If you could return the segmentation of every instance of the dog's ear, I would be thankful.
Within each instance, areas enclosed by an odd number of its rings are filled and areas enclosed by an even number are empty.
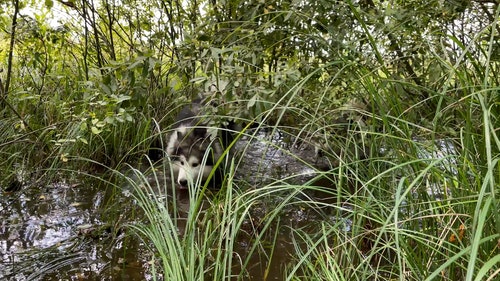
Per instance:
[[[183,149],[181,147],[177,147],[174,154],[175,157],[178,157],[183,154]]]

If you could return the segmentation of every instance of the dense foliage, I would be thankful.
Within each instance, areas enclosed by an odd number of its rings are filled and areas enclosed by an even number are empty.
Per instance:
[[[383,272],[392,278],[408,275],[411,280],[441,276],[442,280],[472,279],[481,268],[498,277],[498,266],[487,261],[498,261],[500,224],[498,208],[500,101],[500,49],[499,4],[493,0],[408,1],[246,0],[144,1],[140,0],[60,1],[2,0],[0,7],[0,187],[9,188],[21,168],[35,172],[42,179],[45,171],[88,171],[104,167],[115,168],[143,157],[155,143],[158,133],[166,130],[180,106],[202,93],[217,105],[213,113],[215,122],[226,122],[227,118],[219,120],[214,116],[226,116],[245,124],[252,122],[281,128],[304,139],[320,139],[326,149],[345,145],[346,138],[339,139],[334,127],[341,113],[348,109],[361,116],[363,121],[356,130],[371,149],[371,157],[376,158],[358,178],[365,188],[387,185],[387,190],[377,189],[370,195],[382,200],[375,203],[366,198],[365,211],[357,211],[352,217],[361,231],[375,235],[373,247],[403,253],[393,265],[399,270]],[[435,199],[408,199],[412,207],[406,218],[415,231],[404,245],[391,244],[400,233],[399,224],[387,224],[408,195],[426,180],[450,186],[452,195],[446,209]],[[457,150],[453,164],[457,166],[446,173],[434,167],[439,161],[431,163],[419,160],[420,145],[442,139],[449,140]],[[326,251],[304,253],[303,261],[314,255],[318,272],[329,273],[333,267],[350,263]],[[472,266],[459,252],[468,245],[441,239],[465,224],[470,224],[469,241],[477,243],[471,249]],[[342,272],[344,277],[365,280],[368,267],[363,267],[362,255],[350,249],[358,244],[338,246],[353,256],[356,264]],[[426,240],[433,240],[431,248],[439,258],[427,262]],[[389,198],[398,204],[392,210],[382,202]],[[318,273],[318,278],[343,279]],[[382,158],[378,153],[382,148],[390,152]],[[373,228],[367,230],[363,223],[366,219]],[[381,215],[377,220],[370,216],[371,212]],[[454,219],[439,216],[448,212]],[[486,247],[481,252],[476,246],[480,244]],[[484,235],[478,232],[480,221]],[[361,267],[366,275],[357,274]]]

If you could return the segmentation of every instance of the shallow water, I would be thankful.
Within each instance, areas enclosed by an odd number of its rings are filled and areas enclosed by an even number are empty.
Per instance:
[[[132,189],[126,183],[118,188],[96,183],[83,177],[69,182],[64,180],[45,186],[24,186],[19,192],[3,193],[0,199],[0,280],[153,280],[150,269],[151,254],[145,245],[127,230],[124,225],[142,221],[138,206],[131,195]],[[317,159],[313,146],[295,146],[288,143],[280,132],[256,134],[255,138],[245,137],[237,143],[237,150],[245,152],[245,158],[239,163],[238,171],[245,171],[237,175],[239,181],[252,189],[284,179],[295,184],[305,183],[316,175],[316,167],[323,169],[328,166],[328,159]],[[246,269],[246,280],[275,280],[283,280],[284,267],[293,260],[294,246],[291,241],[292,229],[312,229],[320,221],[341,222],[347,232],[352,223],[331,210],[299,205],[291,205],[284,208],[279,216],[280,225],[272,226],[270,232],[278,231],[275,250],[270,258],[264,253],[253,254],[250,258],[250,267]],[[254,207],[251,212],[253,218],[264,218],[287,195],[277,193]],[[179,212],[179,233],[183,232],[182,218],[189,210],[189,193],[177,192],[174,196],[166,194],[164,200],[176,201]],[[236,246],[235,253],[243,257],[247,255],[252,242],[250,237],[242,235]],[[306,194],[313,200],[330,200],[322,194]],[[251,229],[253,221],[247,221],[243,226]],[[331,182],[326,181],[324,185],[329,186]]]
[[[71,182],[61,181],[45,186],[32,186],[26,185],[19,191],[4,193],[0,199],[0,280],[153,280],[149,272],[151,255],[146,246],[133,235],[127,232],[123,225],[142,219],[137,213],[138,208],[130,195],[131,189],[125,185],[119,190],[81,178]],[[258,141],[241,140],[238,144],[238,149],[247,148],[245,160],[239,164],[249,173],[240,175],[241,179],[248,180],[249,185],[256,186],[293,175],[293,181],[302,182],[313,175],[313,169],[302,163],[286,149],[286,144],[278,133],[273,136],[263,133],[257,136]],[[248,270],[248,280],[261,280],[268,266],[267,280],[281,280],[285,263],[291,258],[287,249],[292,247],[286,233],[280,233],[270,267],[266,263],[266,255],[255,254],[251,259],[252,266]],[[283,213],[284,225],[307,225],[308,222],[317,220],[317,214],[300,208],[290,208]],[[175,200],[180,212],[187,212],[190,206],[187,193],[178,192],[174,199],[170,197],[166,200]],[[242,238],[236,245],[235,251],[244,256],[252,242]],[[255,217],[264,216],[269,205],[262,204],[251,210]],[[312,159],[310,153],[314,153],[313,149],[304,151],[302,159]],[[292,151],[297,155],[298,151]]]
[[[101,209],[104,203],[105,192],[83,181],[76,184],[61,182],[38,188],[31,188],[10,194],[3,194],[0,203],[0,215],[2,219],[2,225],[0,229],[0,251],[1,255],[0,268],[0,280],[56,280],[61,278],[74,280],[85,276],[90,277],[104,271],[112,265],[118,258],[113,256],[117,254],[118,245],[110,246],[104,243],[109,234],[104,232],[95,237],[91,236],[97,233],[96,229],[102,227],[106,224],[101,218]]]

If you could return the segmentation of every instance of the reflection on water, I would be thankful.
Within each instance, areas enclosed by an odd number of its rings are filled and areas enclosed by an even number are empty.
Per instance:
[[[314,177],[318,168],[323,169],[329,166],[328,159],[324,157],[318,157],[315,151],[315,147],[311,145],[303,144],[299,146],[290,143],[285,133],[278,130],[268,132],[260,130],[243,137],[236,145],[235,151],[243,155],[236,170],[236,177],[243,179],[254,185],[260,186],[285,179],[289,182],[297,184],[301,184]]]
[[[130,252],[124,248],[125,236],[113,237],[112,231],[100,217],[105,195],[104,191],[83,182],[76,185],[60,182],[40,189],[34,188],[26,188],[19,192],[10,194],[5,193],[0,199],[0,217],[2,218],[0,228],[0,280],[105,280],[99,276],[108,276],[110,281],[112,276],[120,276],[123,268],[128,266],[123,259],[133,253],[132,261],[137,260],[137,252]],[[143,280],[141,265],[135,264],[135,277],[127,280]]]

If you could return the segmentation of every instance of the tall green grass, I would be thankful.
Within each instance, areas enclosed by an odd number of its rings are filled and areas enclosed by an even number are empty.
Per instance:
[[[245,149],[239,154],[241,158],[228,159],[226,177],[220,191],[214,192],[198,184],[189,190],[187,204],[178,202],[179,192],[175,186],[167,163],[158,164],[146,163],[147,170],[140,170],[135,166],[127,166],[128,174],[116,169],[115,176],[133,187],[137,204],[146,216],[144,222],[129,225],[152,251],[153,276],[167,280],[237,280],[282,278],[288,280],[495,280],[499,275],[499,262],[498,242],[500,238],[498,195],[500,141],[498,137],[498,99],[494,96],[499,87],[476,79],[488,73],[470,73],[470,69],[460,66],[450,67],[450,75],[464,85],[472,85],[458,89],[464,93],[460,98],[449,95],[449,85],[441,89],[425,89],[434,93],[430,99],[416,104],[407,104],[395,98],[393,90],[407,83],[378,76],[375,71],[359,69],[358,77],[369,98],[369,110],[353,109],[354,113],[363,117],[363,122],[339,126],[335,115],[341,115],[343,110],[319,106],[314,110],[297,106],[304,83],[298,83],[258,118],[271,125],[270,132],[285,132],[300,143],[319,146],[333,165],[329,169],[320,170],[297,155],[296,159],[316,171],[315,178],[298,184],[293,178],[278,178],[258,186],[245,182],[241,161],[245,161]],[[152,125],[143,118],[134,129],[118,123],[115,130],[89,138],[90,146],[73,144],[79,134],[80,123],[69,123],[59,126],[67,133],[61,143],[52,142],[53,128],[42,129],[35,140],[57,147],[46,151],[55,164],[49,170],[56,171],[65,163],[96,151],[114,158],[104,159],[99,156],[89,163],[123,168],[126,162],[144,153],[151,142]],[[13,132],[15,120],[3,120],[1,133],[18,145],[8,147],[19,150],[29,138],[25,135]],[[438,104],[433,122],[417,118],[427,102]],[[2,146],[4,165],[12,166],[24,157],[19,153],[10,154]],[[305,210],[316,214],[301,225],[289,221],[290,215],[296,215]],[[262,141],[275,149],[280,146],[270,140],[257,139],[256,131],[244,130],[241,134],[251,140]],[[439,155],[441,140],[450,145],[451,150]],[[290,116],[304,123],[286,123]],[[280,251],[286,251],[288,258],[280,260]],[[255,271],[256,261],[261,261],[261,269]],[[281,271],[275,268],[276,263],[284,263]],[[329,100],[327,89],[321,99]],[[253,161],[265,161],[265,149],[261,158]],[[167,131],[156,135],[163,137]],[[381,87],[390,84],[394,87]]]
[[[239,169],[246,153],[232,161],[221,190],[209,196],[207,190],[193,188],[189,194],[189,208],[185,217],[179,217],[177,207],[166,202],[156,189],[172,189],[171,193],[177,192],[172,182],[163,182],[153,172],[154,184],[149,184],[146,176],[136,170],[136,179],[129,181],[136,186],[137,201],[148,217],[147,224],[132,226],[152,247],[158,266],[154,269],[163,274],[165,279],[186,280],[252,279],[249,273],[255,265],[255,256],[262,257],[263,269],[259,278],[266,280],[273,273],[286,280],[496,280],[500,274],[498,243],[500,236],[498,200],[499,160],[500,142],[498,138],[498,100],[494,94],[499,89],[494,79],[489,82],[485,68],[477,67],[473,70],[459,64],[449,67],[450,79],[460,81],[462,95],[457,97],[449,93],[451,84],[446,84],[438,89],[414,87],[432,93],[428,99],[414,104],[397,99],[394,91],[401,87],[413,87],[410,83],[379,76],[376,71],[359,69],[358,77],[370,104],[368,112],[357,108],[355,113],[364,116],[364,124],[349,125],[346,132],[336,131],[332,125],[335,109],[319,108],[315,111],[295,106],[305,83],[298,83],[258,119],[273,123],[271,131],[286,131],[310,145],[319,145],[335,165],[326,170],[316,170],[316,179],[299,184],[289,179],[279,179],[256,187],[234,176],[246,172]],[[291,209],[313,211],[318,215],[301,226],[284,223]],[[283,261],[283,270],[279,273],[273,272],[272,263],[277,251],[288,251],[290,259]],[[306,120],[301,124],[315,124],[302,127],[284,122],[292,114],[296,120]],[[244,243],[248,250],[242,256],[239,243]],[[251,131],[244,131],[248,138],[257,138]],[[428,103],[434,104],[435,112],[428,112]],[[254,210],[262,210],[261,205],[268,205],[257,217]],[[328,182],[326,187],[318,184],[321,180]],[[279,243],[289,243],[281,249]],[[420,120],[422,111],[427,114]],[[362,157],[360,151],[368,153]]]
[[[360,189],[334,208],[349,207],[342,216],[352,223],[347,230],[343,221],[324,221],[318,233],[308,233],[299,229],[293,231],[297,261],[288,271],[286,280],[443,280],[496,280],[500,276],[498,243],[500,238],[498,194],[500,143],[498,139],[498,116],[497,78],[488,73],[488,68],[495,63],[486,61],[472,60],[473,71],[464,64],[449,65],[443,62],[449,69],[449,80],[459,81],[461,97],[450,95],[451,84],[446,84],[440,89],[423,89],[434,94],[429,99],[412,105],[395,98],[394,88],[413,86],[403,81],[385,79],[376,75],[372,71],[360,69],[360,82],[366,90],[376,114],[371,120],[373,127],[364,129],[371,143],[372,150],[369,161],[352,162],[349,169],[356,172],[359,165],[367,169],[364,174],[355,174]],[[417,117],[427,103],[436,104],[433,123]],[[441,154],[435,154],[443,140],[453,148]],[[464,47],[465,57],[469,49]],[[381,152],[382,158],[373,151]],[[388,84],[393,87],[379,87]],[[340,167],[329,172],[339,171]],[[305,243],[308,247],[300,248]]]
[[[114,178],[133,188],[133,194],[146,219],[129,225],[152,251],[152,277],[165,280],[283,279],[282,280],[494,280],[500,277],[499,161],[500,157],[498,79],[498,62],[492,60],[495,34],[486,29],[475,37],[489,36],[489,45],[472,42],[467,47],[456,38],[450,38],[462,52],[453,63],[438,55],[429,58],[444,70],[439,83],[418,85],[397,75],[391,76],[374,37],[361,22],[377,60],[363,65],[355,61],[337,61],[323,63],[286,90],[267,95],[271,100],[260,100],[263,109],[254,120],[261,122],[255,131],[244,129],[240,136],[269,145],[255,161],[257,166],[266,160],[267,149],[282,149],[285,154],[293,154],[292,150],[257,136],[258,129],[269,129],[271,136],[278,132],[289,136],[289,142],[319,147],[332,165],[326,169],[320,169],[297,154],[295,159],[314,170],[314,178],[299,183],[295,176],[279,177],[261,184],[244,181],[260,175],[250,175],[242,168],[249,146],[240,151],[237,158],[225,159],[226,176],[219,192],[195,182],[187,194],[177,190],[167,161],[157,164],[149,161],[140,169],[133,163],[147,152],[155,137],[165,137],[166,129],[152,136],[160,126],[150,121],[151,117],[138,111],[133,122],[110,124],[100,134],[81,129],[92,124],[91,109],[100,105],[76,96],[85,93],[66,89],[69,99],[80,99],[81,105],[60,108],[58,96],[44,109],[49,121],[37,116],[31,131],[23,129],[17,117],[0,119],[0,155],[3,179],[16,175],[16,165],[39,167],[55,176],[60,171],[78,172],[91,169],[92,165],[112,169]],[[339,101],[357,97],[367,102],[367,108],[342,108]],[[344,72],[348,72],[353,85],[342,87],[346,92],[338,93]],[[103,100],[117,105],[109,113],[127,107],[105,95]],[[232,110],[246,110],[250,100],[240,100]],[[339,121],[346,110],[361,119]],[[303,220],[292,218],[304,213],[313,213]],[[453,148],[440,154],[443,142]],[[108,108],[103,106],[94,111],[106,115]],[[319,91],[309,96],[311,83]],[[35,108],[38,102],[18,107]],[[69,113],[77,109],[79,120]],[[93,159],[82,166],[81,158]],[[159,92],[153,99],[165,99]],[[282,269],[275,269],[275,263],[282,264]],[[255,270],[257,260],[261,262],[259,270]],[[328,81],[313,81],[315,76]],[[89,87],[88,92],[103,91]],[[187,203],[178,199],[187,195]]]

